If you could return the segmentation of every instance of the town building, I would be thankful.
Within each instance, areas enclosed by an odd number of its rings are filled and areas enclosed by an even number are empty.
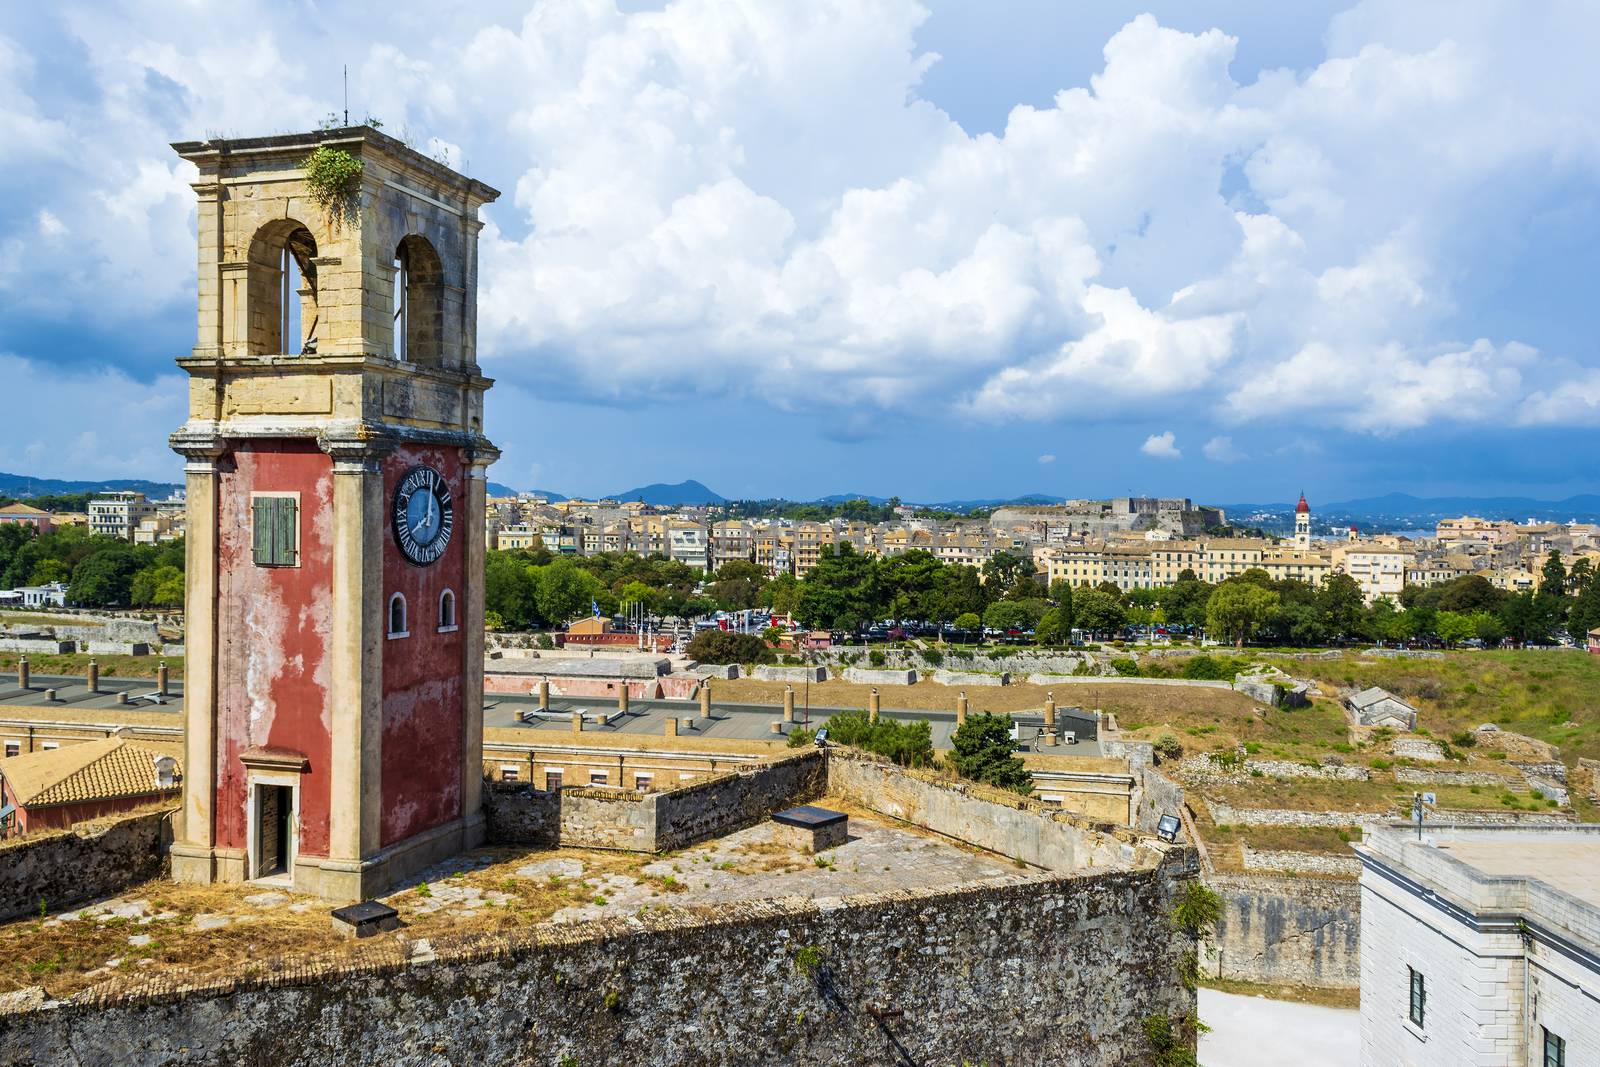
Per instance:
[[[1360,588],[1367,603],[1382,599],[1397,601],[1414,558],[1413,553],[1403,548],[1374,541],[1337,543],[1331,551],[1333,571],[1350,576]]]
[[[1600,825],[1424,826],[1421,832],[1401,826],[1367,828],[1360,846],[1360,996],[1362,1063],[1371,1065],[1535,1067],[1578,1067],[1600,1062]]]
[[[15,502],[0,508],[0,524],[16,524],[32,526],[38,533],[49,533],[54,527],[51,513],[21,502]]]
[[[87,506],[91,531],[96,534],[131,541],[142,520],[157,513],[159,505],[147,499],[144,493],[133,491],[119,491],[108,493],[90,500]]]
[[[181,882],[265,881],[335,900],[370,898],[409,873],[481,841],[483,574],[486,469],[499,455],[482,433],[484,390],[475,347],[478,210],[498,192],[364,125],[309,133],[182,143],[173,148],[198,170],[198,338],[192,354],[177,361],[191,379],[189,418],[170,442],[186,458],[187,552],[185,695],[186,746],[182,828],[171,850],[172,875]],[[360,213],[330,213],[312,200],[301,163],[318,148],[347,153],[361,163],[348,196]]]
[[[176,796],[179,788],[179,762],[171,754],[116,736],[0,758],[0,836],[11,836],[48,829],[67,829],[75,823],[116,814]]]

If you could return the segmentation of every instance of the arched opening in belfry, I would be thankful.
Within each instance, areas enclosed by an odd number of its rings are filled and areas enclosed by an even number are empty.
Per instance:
[[[396,249],[394,263],[392,348],[395,358],[422,365],[439,365],[442,361],[443,296],[441,260],[433,247],[423,236],[412,234],[402,239]]]
[[[316,242],[308,227],[292,219],[280,219],[261,227],[252,240],[249,256],[248,306],[246,347],[249,355],[279,355],[314,354],[317,349],[318,316]]]

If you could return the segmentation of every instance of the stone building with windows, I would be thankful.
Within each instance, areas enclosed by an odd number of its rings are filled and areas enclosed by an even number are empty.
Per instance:
[[[1592,1067],[1600,1057],[1600,825],[1520,826],[1427,826],[1421,838],[1409,827],[1370,828],[1357,848],[1362,862],[1360,914],[1361,1036],[1363,1065],[1421,1067]]]

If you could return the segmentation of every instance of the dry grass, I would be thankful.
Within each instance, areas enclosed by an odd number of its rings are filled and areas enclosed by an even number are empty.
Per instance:
[[[1358,989],[1326,989],[1284,984],[1265,984],[1203,976],[1199,984],[1221,992],[1339,1008],[1354,1009],[1359,1007],[1360,993]]]
[[[400,912],[401,930],[362,941],[347,941],[330,934],[329,905],[318,901],[302,913],[289,911],[288,903],[263,909],[246,903],[244,897],[265,891],[263,886],[189,885],[156,880],[130,889],[117,899],[149,901],[148,914],[171,913],[171,917],[144,923],[118,917],[101,922],[88,918],[51,925],[36,917],[0,925],[0,993],[40,984],[52,998],[66,996],[120,976],[139,975],[148,970],[177,971],[196,978],[224,974],[264,973],[307,962],[358,958],[375,946],[399,937],[408,940],[530,927],[539,924],[563,908],[593,901],[593,881],[614,872],[645,879],[638,869],[657,857],[569,850],[539,851],[485,849],[473,854],[492,860],[485,866],[467,868],[434,884],[469,886],[510,896],[504,905],[485,905],[468,914],[418,911],[435,895],[435,887],[422,882],[383,898]],[[571,880],[518,878],[515,869],[531,861],[563,857],[582,859],[584,877]],[[194,916],[216,914],[235,916],[239,921],[214,930],[195,930]],[[129,936],[150,935],[154,941],[140,948],[129,944]]]
[[[1047,693],[1053,692],[1059,705],[1098,708],[1125,718],[1148,721],[1156,717],[1203,713],[1246,713],[1255,705],[1245,696],[1225,690],[1155,685],[1074,683],[1053,688],[1025,683],[1003,686],[948,686],[925,679],[912,686],[877,686],[883,709],[955,711],[958,694],[965,691],[972,711],[1006,712],[1042,710]],[[743,679],[714,681],[712,689],[714,701],[781,705],[787,683]],[[812,707],[866,708],[872,686],[836,680],[810,684],[809,697]],[[795,684],[797,708],[803,705],[808,687]]]
[[[30,668],[35,675],[86,676],[88,663],[92,659],[96,661],[102,676],[110,678],[155,678],[160,663],[166,662],[173,678],[182,679],[184,657],[165,657],[153,654],[149,656],[90,654],[86,653],[56,654],[27,653]],[[15,673],[21,653],[0,651],[0,672]]]

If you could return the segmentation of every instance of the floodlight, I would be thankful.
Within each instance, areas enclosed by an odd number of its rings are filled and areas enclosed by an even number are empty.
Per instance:
[[[826,745],[828,735],[828,731],[827,727],[821,727],[816,732],[814,736],[814,742],[818,747],[822,747]]]
[[[1181,825],[1179,818],[1175,815],[1162,815],[1159,819],[1157,829],[1157,835],[1164,840],[1170,842],[1175,842]]]

